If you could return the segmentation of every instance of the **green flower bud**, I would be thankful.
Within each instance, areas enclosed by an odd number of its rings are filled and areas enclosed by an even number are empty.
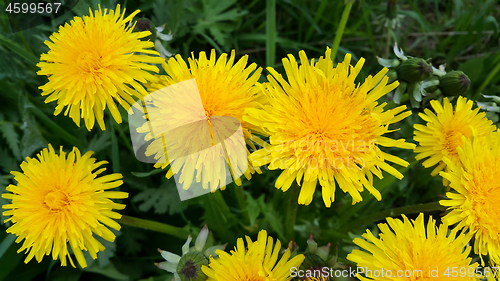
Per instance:
[[[467,75],[466,75],[461,71],[451,71],[445,75],[440,78],[440,83],[439,87],[445,96],[458,96],[464,94],[469,88],[471,82]]]
[[[397,0],[389,0],[387,5],[386,16],[387,18],[392,20],[397,18]]]
[[[138,19],[134,28],[133,32],[151,31],[151,35],[146,37],[141,38],[140,40],[145,41],[149,41],[153,42],[156,40],[157,34],[156,27],[153,23],[153,22],[148,19],[144,18],[140,18],[142,19]]]
[[[397,69],[398,78],[409,83],[414,83],[419,82],[426,79],[430,77],[433,71],[432,66],[424,60],[420,58],[409,58],[401,63],[401,64]]]
[[[202,272],[201,268],[203,265],[208,266],[209,261],[201,252],[194,251],[182,256],[177,267],[177,273],[182,281],[205,281],[208,277]]]

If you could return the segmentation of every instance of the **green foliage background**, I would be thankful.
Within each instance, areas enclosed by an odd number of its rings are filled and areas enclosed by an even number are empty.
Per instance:
[[[208,243],[212,245],[226,243],[231,250],[238,237],[248,235],[254,238],[260,229],[266,229],[285,244],[293,237],[286,237],[284,218],[290,195],[274,188],[279,171],[264,170],[263,174],[254,176],[251,181],[243,180],[244,197],[239,196],[233,183],[224,191],[181,202],[173,182],[165,179],[164,172],[156,173],[151,165],[139,162],[133,156],[125,111],[121,110],[124,122],[117,125],[107,112],[107,131],[101,131],[97,126],[89,133],[84,127],[78,128],[67,116],[53,116],[55,103],[45,104],[39,88],[48,78],[35,75],[40,54],[49,51],[43,43],[57,27],[75,16],[87,15],[89,6],[94,10],[99,6],[114,9],[117,1],[81,0],[71,12],[44,25],[16,33],[11,32],[4,4],[0,6],[0,193],[5,192],[5,187],[14,182],[11,171],[17,171],[24,158],[34,156],[50,143],[55,147],[63,146],[68,151],[75,145],[83,152],[93,150],[97,159],[109,161],[108,172],[121,172],[125,178],[121,189],[130,193],[122,214],[164,223],[162,232],[146,230],[124,225],[114,243],[103,242],[107,249],[94,262],[89,258],[89,269],[61,268],[58,262],[45,257],[42,263],[22,263],[26,255],[15,253],[19,246],[5,230],[8,226],[0,222],[0,280],[153,280],[169,280],[173,277],[152,264],[163,261],[156,248],[178,253],[188,234],[195,236],[206,223],[211,231]],[[367,59],[359,79],[378,72],[382,67],[376,62],[376,56],[385,57],[389,46],[397,41],[406,54],[427,59],[435,66],[446,63],[448,70],[463,70],[473,83],[465,96],[481,100],[479,93],[498,96],[500,92],[500,76],[496,67],[500,62],[500,39],[497,20],[500,15],[499,1],[431,0],[399,1],[398,14],[405,16],[388,40],[381,18],[386,12],[387,0],[357,0],[352,7],[337,55],[337,62],[350,52],[356,62],[361,57]],[[283,73],[281,58],[304,49],[310,58],[324,55],[325,48],[332,45],[345,6],[344,1],[276,0],[276,27],[266,34],[266,0],[143,0],[139,1],[119,1],[129,12],[140,9],[139,17],[148,17],[158,26],[163,25],[174,34],[174,40],[164,44],[168,50],[185,57],[215,48],[219,54],[235,49],[238,57],[248,53],[250,60],[265,68],[267,62]],[[318,191],[311,205],[298,207],[297,221],[293,238],[303,250],[306,246],[306,240],[312,232],[319,246],[332,242],[332,255],[337,253],[341,261],[355,247],[351,240],[369,228],[376,232],[375,223],[386,215],[398,216],[405,209],[397,209],[383,213],[379,212],[417,204],[435,202],[445,194],[440,177],[430,178],[430,171],[415,161],[413,152],[396,149],[389,150],[410,162],[410,167],[398,169],[406,175],[401,182],[386,174],[383,180],[376,180],[375,187],[381,191],[383,199],[379,202],[366,192],[362,203],[352,206],[350,196],[338,191],[331,209],[325,208]],[[400,128],[392,137],[412,140],[413,124],[421,122],[417,114],[422,108],[399,124]],[[275,57],[269,46],[273,37],[276,43]],[[438,218],[442,212],[427,212]],[[0,206],[8,202],[0,198]]]

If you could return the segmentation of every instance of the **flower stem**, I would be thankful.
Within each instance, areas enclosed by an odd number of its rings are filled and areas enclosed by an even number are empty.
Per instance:
[[[387,31],[387,36],[385,54],[385,58],[388,59],[389,59],[390,48],[391,42],[391,34],[392,30],[390,25],[389,24]]]
[[[443,211],[447,208],[439,204],[439,202],[434,202],[430,203],[413,205],[381,211],[358,219],[347,225],[342,228],[339,232],[348,232],[361,227],[365,226],[384,220],[388,217],[393,217],[398,216],[404,214],[411,214],[423,212],[436,211]]]
[[[300,188],[296,182],[294,182],[291,187],[290,198],[287,211],[286,218],[285,231],[285,235],[287,239],[293,239],[295,222],[296,222],[296,218],[298,205],[298,199],[300,191]]]
[[[334,39],[332,47],[331,56],[332,61],[335,61],[336,56],[345,27],[353,4],[354,0],[348,0],[348,1],[345,7],[338,27],[337,32]]]
[[[145,229],[154,231],[168,234],[182,239],[186,239],[190,232],[185,229],[181,228],[162,223],[154,221],[139,218],[123,215],[122,215],[121,219],[117,220],[118,223],[131,226]]]
[[[266,42],[266,65],[269,67],[274,67],[275,62],[276,44],[276,0],[266,0],[266,37],[267,35]]]

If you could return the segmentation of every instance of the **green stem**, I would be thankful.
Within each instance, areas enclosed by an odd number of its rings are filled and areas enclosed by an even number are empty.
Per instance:
[[[331,55],[332,61],[335,61],[336,56],[345,27],[353,4],[354,0],[349,0],[346,5],[344,9],[338,29],[333,42]]]
[[[185,229],[158,222],[139,218],[128,216],[122,215],[121,219],[117,220],[118,223],[131,226],[145,229],[163,233],[171,235],[182,239],[186,239],[190,233]]]
[[[385,57],[387,59],[389,59],[390,48],[391,42],[391,27],[389,24],[387,31],[387,38],[386,42]]]
[[[296,218],[298,206],[298,199],[300,191],[300,188],[296,182],[294,182],[291,187],[290,198],[290,200],[288,206],[286,217],[285,231],[285,235],[287,239],[292,239],[294,234],[294,227],[296,222]]]
[[[358,228],[372,224],[376,222],[384,220],[388,217],[392,217],[399,216],[403,214],[411,214],[423,212],[436,211],[443,211],[447,208],[439,204],[439,202],[434,202],[430,203],[413,205],[381,211],[361,218],[356,220],[342,228],[339,232],[348,232]]]
[[[274,67],[275,63],[276,43],[276,0],[266,0],[266,37],[267,35],[266,42],[266,63],[268,67]]]

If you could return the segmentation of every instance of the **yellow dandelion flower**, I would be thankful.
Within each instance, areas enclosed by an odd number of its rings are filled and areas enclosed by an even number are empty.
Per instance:
[[[479,108],[472,110],[473,102],[463,97],[458,97],[457,103],[454,110],[447,97],[443,99],[443,106],[436,100],[432,100],[430,103],[435,113],[428,109],[418,115],[426,122],[426,125],[419,124],[415,124],[414,140],[420,143],[414,151],[418,153],[415,158],[418,160],[428,158],[421,164],[426,168],[438,165],[430,174],[434,176],[447,167],[442,158],[446,157],[452,161],[455,165],[459,163],[458,154],[456,149],[461,146],[462,142],[461,137],[464,136],[469,139],[472,135],[471,127],[478,131],[479,136],[483,136],[488,133],[493,131],[497,128],[486,118],[484,112],[479,113]]]
[[[483,137],[478,137],[476,131],[470,139],[462,137],[462,146],[457,148],[459,164],[455,164],[452,160],[446,157],[443,160],[449,168],[449,172],[440,172],[441,176],[450,181],[450,186],[455,192],[447,192],[448,200],[441,200],[440,204],[449,208],[450,212],[442,220],[450,225],[458,223],[456,228],[466,230],[475,235],[474,252],[479,255],[489,255],[490,259],[497,265],[500,261],[500,187],[498,183],[498,176],[500,172],[500,130]]]
[[[144,137],[149,142],[145,156],[155,156],[155,168],[163,169],[170,165],[166,177],[182,172],[181,180],[184,184],[184,188],[188,189],[195,177],[197,182],[201,182],[206,190],[210,183],[212,192],[219,186],[216,182],[220,179],[220,188],[224,189],[226,180],[225,165],[229,164],[231,173],[239,167],[246,167],[240,172],[249,180],[253,172],[261,173],[260,169],[256,169],[248,165],[248,150],[245,143],[256,149],[250,139],[255,139],[252,132],[257,129],[243,120],[245,109],[258,107],[262,100],[257,88],[253,86],[260,76],[261,70],[253,63],[247,67],[248,56],[244,56],[235,63],[235,50],[231,52],[229,59],[227,54],[223,54],[217,59],[213,49],[208,59],[205,52],[200,52],[198,60],[193,57],[188,59],[189,67],[179,54],[162,65],[168,75],[161,76],[158,83],[149,84],[148,89],[151,93],[151,99],[144,101],[147,105],[147,116],[150,120],[136,131],[149,134]],[[215,150],[207,150],[206,148],[222,142],[239,128],[242,136],[242,144],[235,139],[231,140],[233,145]],[[190,154],[192,162],[185,161],[181,164],[172,164],[173,160]],[[176,146],[175,152],[170,151],[169,142],[173,142],[172,146]],[[234,179],[236,184],[241,184],[239,177]],[[192,153],[204,150],[201,155]],[[173,134],[176,139],[169,139]],[[201,138],[206,134],[208,138]],[[182,84],[191,81],[194,83]],[[177,131],[171,131],[175,127]]]
[[[400,179],[404,176],[385,161],[407,166],[408,162],[380,150],[379,146],[413,149],[414,145],[406,142],[402,139],[394,140],[382,135],[391,131],[388,126],[409,116],[411,112],[404,112],[405,106],[384,110],[385,103],[378,105],[377,100],[397,87],[397,82],[387,85],[386,68],[373,77],[369,76],[362,85],[356,85],[354,81],[365,60],[361,58],[354,68],[350,63],[351,55],[347,54],[343,62],[334,67],[330,55],[331,51],[328,47],[324,56],[309,62],[304,50],[299,53],[301,65],[299,66],[292,54],[282,60],[288,79],[288,83],[272,67],[267,70],[272,74],[268,76],[269,83],[260,86],[263,92],[267,95],[269,104],[260,109],[249,109],[245,121],[259,127],[269,136],[270,144],[251,154],[250,159],[255,166],[269,164],[268,169],[284,169],[274,185],[284,191],[288,190],[295,179],[300,186],[303,178],[298,204],[311,204],[318,180],[322,188],[323,201],[328,208],[334,200],[335,180],[341,189],[351,195],[353,204],[362,201],[361,193],[365,187],[377,200],[381,200],[381,193],[373,187],[373,174],[380,178],[384,170]]]
[[[36,73],[40,75],[47,75],[49,81],[44,85],[39,87],[42,91],[43,96],[49,95],[45,102],[58,101],[53,115],[58,115],[66,106],[65,115],[69,115],[76,124],[80,127],[80,119],[83,118],[87,129],[92,130],[96,119],[101,129],[105,130],[104,118],[103,114],[107,105],[115,121],[121,124],[122,118],[114,101],[118,102],[126,109],[135,102],[133,96],[141,97],[148,94],[140,83],[157,80],[149,71],[158,72],[158,68],[152,64],[158,64],[164,61],[157,52],[149,49],[154,47],[154,43],[149,41],[143,41],[139,39],[150,35],[150,31],[138,32],[132,32],[135,25],[131,24],[133,17],[141,11],[138,10],[124,19],[125,9],[121,12],[118,4],[115,10],[101,12],[101,8],[93,14],[90,9],[90,16],[76,17],[50,36],[50,40],[44,43],[51,49],[46,53],[41,55],[41,62],[36,65],[42,69]]]
[[[273,250],[273,238],[267,236],[266,230],[260,230],[257,241],[253,242],[248,236],[246,237],[247,247],[245,247],[243,239],[239,237],[235,248],[230,254],[221,250],[216,250],[216,254],[220,257],[216,259],[210,258],[209,266],[202,266],[202,270],[208,277],[207,281],[239,281],[243,280],[262,281],[283,281],[291,279],[291,268],[298,268],[304,259],[304,255],[300,254],[290,259],[290,249],[287,250],[278,262],[278,256],[281,249],[281,243],[277,239]]]
[[[22,172],[12,172],[18,185],[8,185],[7,190],[11,192],[2,194],[3,198],[12,200],[11,204],[2,205],[4,209],[10,209],[3,212],[3,216],[11,216],[4,222],[13,222],[6,232],[18,235],[16,243],[24,241],[18,252],[26,250],[27,256],[24,263],[28,263],[34,256],[39,263],[45,255],[49,255],[52,251],[52,257],[55,261],[59,256],[62,266],[66,266],[66,255],[69,259],[71,264],[75,268],[73,261],[68,252],[68,242],[78,262],[82,268],[87,266],[82,250],[86,250],[96,260],[96,253],[106,248],[92,235],[95,234],[109,241],[114,241],[115,235],[106,226],[119,230],[121,226],[112,219],[118,219],[122,216],[111,209],[124,209],[126,205],[115,203],[109,199],[120,199],[129,197],[126,192],[108,190],[119,186],[123,183],[121,174],[115,173],[96,178],[106,169],[98,167],[108,162],[104,161],[96,162],[96,158],[91,158],[92,152],[87,152],[82,156],[79,150],[75,147],[72,152],[67,154],[61,149],[58,156],[50,144],[48,149],[44,149],[37,155],[38,159],[27,158],[21,165]]]
[[[387,217],[387,224],[382,223],[377,226],[380,230],[379,238],[375,237],[369,230],[361,236],[365,239],[357,238],[352,241],[366,251],[354,249],[346,258],[356,263],[358,267],[358,272],[363,271],[363,276],[357,275],[360,280],[449,280],[475,280],[480,273],[476,273],[477,263],[470,264],[472,259],[468,257],[472,247],[466,246],[471,237],[462,233],[457,236],[456,232],[452,232],[448,235],[448,226],[443,224],[436,228],[435,221],[430,217],[426,226],[424,222],[424,216],[422,212],[416,219],[411,221],[403,214],[403,221]]]

